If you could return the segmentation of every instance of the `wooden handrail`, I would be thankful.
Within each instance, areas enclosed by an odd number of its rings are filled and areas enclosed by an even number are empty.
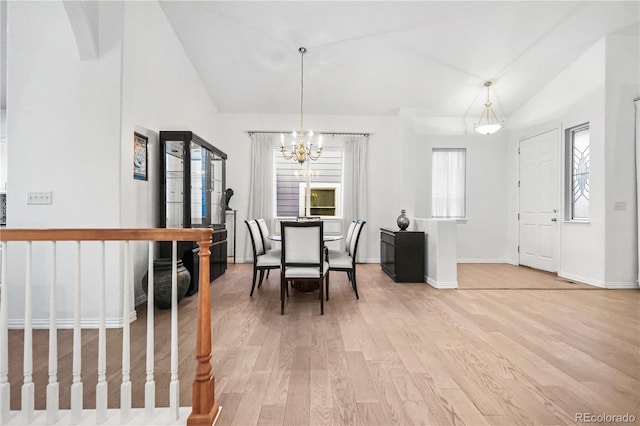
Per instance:
[[[195,377],[192,387],[192,411],[187,421],[187,425],[212,425],[218,412],[219,407],[215,400],[214,378],[212,374],[211,357],[211,327],[210,284],[208,280],[210,275],[210,247],[212,243],[212,234],[217,231],[207,228],[163,228],[129,229],[109,228],[97,229],[0,229],[0,240],[5,242],[14,241],[196,241],[199,247],[199,280],[197,334],[196,341],[196,357],[197,363]]]
[[[163,228],[131,229],[108,228],[98,229],[14,229],[0,229],[0,241],[114,241],[201,241],[212,238],[212,229],[208,228]]]

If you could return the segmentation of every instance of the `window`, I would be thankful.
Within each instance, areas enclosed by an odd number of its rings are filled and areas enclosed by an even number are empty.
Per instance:
[[[452,149],[434,148],[432,152],[432,218],[466,218],[466,149]]]
[[[289,217],[306,216],[307,184],[310,189],[310,210],[308,215],[329,218],[341,218],[342,189],[343,181],[342,165],[343,159],[342,150],[325,146],[322,156],[316,161],[310,161],[302,165],[292,160],[284,159],[279,149],[274,150],[275,194],[275,201],[276,217]]]
[[[309,216],[340,217],[340,184],[318,183],[314,182],[310,184],[310,209]],[[299,183],[299,216],[305,216],[306,212],[307,190],[306,183]]]
[[[586,123],[581,125],[570,128],[565,131],[566,162],[565,173],[565,212],[567,220],[589,220],[590,160],[590,145],[589,124]]]

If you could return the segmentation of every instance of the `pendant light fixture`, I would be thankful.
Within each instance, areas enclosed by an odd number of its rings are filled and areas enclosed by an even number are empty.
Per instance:
[[[492,85],[492,81],[488,81],[483,84],[487,89],[487,99],[484,105],[484,109],[478,123],[474,123],[474,130],[482,134],[489,135],[494,133],[504,127],[504,121],[499,121],[494,111],[493,110],[489,95],[489,90]]]
[[[280,134],[281,142],[281,153],[286,160],[292,159],[302,165],[309,159],[314,160],[318,160],[322,153],[322,136],[320,135],[318,139],[318,146],[314,153],[312,149],[313,130],[305,131],[303,125],[304,80],[304,56],[307,52],[306,47],[300,47],[298,50],[301,56],[301,85],[300,108],[300,126],[298,131],[292,131],[291,149],[288,154],[284,144],[285,134]]]

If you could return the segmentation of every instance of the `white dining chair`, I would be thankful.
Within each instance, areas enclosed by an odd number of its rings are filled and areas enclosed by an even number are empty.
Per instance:
[[[329,271],[343,271],[347,273],[348,278],[351,283],[357,299],[359,299],[356,275],[356,257],[358,245],[361,233],[366,221],[360,220],[353,220],[347,234],[346,251],[329,251],[328,255]],[[326,300],[329,301],[329,284],[327,280],[326,287]]]
[[[273,250],[266,252],[259,225],[256,220],[244,220],[248,227],[253,249],[253,278],[250,296],[253,295],[255,288],[257,273],[259,270],[260,274],[258,288],[261,287],[264,277],[265,271],[267,271],[267,277],[270,270],[280,268],[280,253]]]
[[[319,290],[321,309],[321,315],[324,315],[324,304],[323,291],[324,281],[329,282],[329,264],[324,260],[323,221],[306,221],[304,222],[281,222],[282,247],[281,262],[281,314],[284,314],[285,292],[288,288],[288,283],[296,280],[317,281]]]

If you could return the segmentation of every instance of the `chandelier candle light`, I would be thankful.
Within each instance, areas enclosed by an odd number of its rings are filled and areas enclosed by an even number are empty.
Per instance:
[[[318,160],[322,153],[322,136],[320,135],[318,139],[318,147],[314,154],[312,151],[312,145],[313,131],[304,132],[303,127],[303,112],[304,90],[304,55],[307,51],[306,47],[301,47],[297,50],[301,53],[301,85],[300,108],[300,127],[298,132],[294,131],[292,133],[291,151],[288,154],[284,142],[285,134],[280,134],[281,144],[281,153],[286,160],[292,159],[298,162],[302,165],[309,159],[314,160]]]
[[[479,133],[487,135],[492,134],[504,127],[504,121],[499,121],[492,107],[489,97],[489,89],[493,83],[490,81],[488,81],[483,84],[487,89],[487,100],[484,105],[484,109],[479,121],[476,125],[474,122],[474,130]]]

